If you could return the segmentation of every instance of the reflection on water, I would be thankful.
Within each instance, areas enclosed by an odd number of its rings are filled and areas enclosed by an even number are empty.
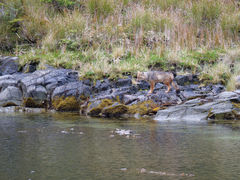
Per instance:
[[[108,180],[117,179],[210,179],[240,179],[240,168],[239,164],[240,160],[240,131],[219,125],[209,125],[205,123],[199,124],[171,123],[161,123],[154,121],[145,121],[129,120],[131,121],[85,118],[81,118],[77,115],[61,114],[35,114],[29,115],[17,114],[13,115],[5,114],[0,114],[0,180],[57,180],[100,179]],[[117,132],[128,132],[129,134],[122,134]]]

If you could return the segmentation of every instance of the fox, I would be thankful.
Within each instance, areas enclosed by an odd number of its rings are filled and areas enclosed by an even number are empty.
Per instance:
[[[174,77],[173,73],[169,72],[156,71],[140,72],[138,70],[137,75],[137,81],[143,80],[147,81],[150,85],[150,92],[149,90],[148,94],[152,94],[156,83],[160,82],[166,85],[167,86],[167,90],[164,92],[168,93],[170,91],[171,87],[171,85],[175,88],[177,93],[179,93],[179,89],[176,83],[173,81]]]

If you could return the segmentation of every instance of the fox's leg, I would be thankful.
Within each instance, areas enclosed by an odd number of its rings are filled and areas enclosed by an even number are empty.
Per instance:
[[[150,81],[150,91],[147,93],[149,94],[153,93],[154,88],[155,84],[155,82],[154,81]]]
[[[167,81],[162,82],[167,86],[167,90],[164,92],[168,93],[170,91],[171,87],[171,82],[167,80]]]
[[[172,86],[177,90],[179,90],[178,86],[177,85],[173,80],[172,82]]]
[[[169,83],[167,84],[166,84],[168,88],[167,91],[164,92],[168,93],[170,91],[171,87],[170,83]]]

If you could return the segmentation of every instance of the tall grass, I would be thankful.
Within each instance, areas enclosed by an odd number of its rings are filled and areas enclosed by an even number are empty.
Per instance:
[[[157,64],[164,66],[175,63],[181,68],[191,69],[194,72],[203,70],[207,74],[211,74],[211,70],[217,73],[217,68],[222,68],[219,57],[213,62],[204,62],[200,60],[202,57],[192,53],[195,52],[205,55],[201,50],[208,51],[210,55],[206,57],[211,59],[211,53],[217,49],[228,49],[239,46],[239,33],[240,29],[239,12],[239,7],[231,0],[128,0],[85,0],[81,1],[65,0],[59,0],[55,1],[49,0],[3,0],[3,4],[0,4],[0,8],[4,9],[0,13],[0,49],[14,50],[15,47],[20,54],[26,52],[31,54],[33,48],[39,56],[46,54],[50,58],[44,57],[57,66],[64,66],[75,68],[79,66],[89,68],[96,65],[93,69],[97,72],[101,71],[105,74],[122,71],[144,70]],[[24,44],[31,45],[31,50],[18,50]],[[57,11],[55,2],[57,2],[61,10]],[[90,71],[85,73],[92,74]],[[31,59],[31,56],[25,59]],[[202,67],[205,63],[205,69]],[[221,81],[219,78],[215,81]]]

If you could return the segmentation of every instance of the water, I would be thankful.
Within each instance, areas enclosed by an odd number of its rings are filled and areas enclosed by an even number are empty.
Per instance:
[[[203,123],[194,124],[181,122],[182,123],[172,123],[166,122],[130,120],[129,121],[117,120],[86,118],[82,118],[76,115],[58,114],[0,114],[0,180],[92,180],[104,180],[127,179],[131,180],[160,179],[195,179],[199,180],[204,179],[218,180],[220,179],[240,179],[240,131],[226,126]]]

